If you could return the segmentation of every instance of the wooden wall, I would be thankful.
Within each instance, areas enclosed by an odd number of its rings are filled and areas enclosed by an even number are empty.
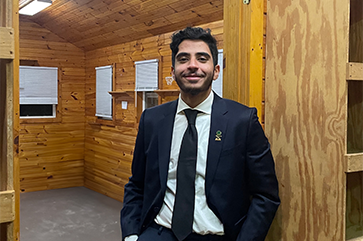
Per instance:
[[[56,120],[43,119],[39,120],[29,120],[21,119],[20,124],[20,187],[22,192],[61,188],[83,185],[84,159],[84,136],[85,104],[85,56],[84,51],[79,49],[73,45],[68,43],[61,38],[36,24],[25,19],[27,18],[20,18],[20,65],[33,65],[53,67],[58,67],[59,75],[59,96],[58,105],[59,107]]]
[[[346,80],[346,64],[348,60],[348,54],[349,0],[317,0],[285,1],[269,0],[267,8],[266,57],[266,115],[265,124],[267,136],[269,137],[276,162],[277,173],[280,185],[281,205],[269,234],[269,240],[292,240],[303,241],[308,240],[331,241],[345,240],[346,168],[344,156],[346,152],[346,123],[347,103]]]
[[[165,77],[171,76],[171,52],[169,48],[171,33],[168,33],[127,43],[86,52],[86,120],[85,143],[85,181],[84,185],[89,188],[118,200],[123,200],[123,187],[128,182],[133,154],[133,149],[136,136],[139,116],[135,104],[135,93],[132,91],[116,96],[116,118],[112,121],[101,121],[95,118],[95,67],[116,64],[116,91],[127,90],[134,90],[135,78],[135,70],[134,61],[138,61],[158,58],[161,62],[161,76],[159,88],[172,90],[177,88],[175,81],[170,86],[166,84]],[[204,28],[209,27],[218,40],[218,48],[223,48],[223,21],[219,21],[201,26]],[[159,100],[160,104],[177,98],[179,92],[168,92],[160,94]],[[128,101],[128,109],[122,111],[120,107],[121,101]]]

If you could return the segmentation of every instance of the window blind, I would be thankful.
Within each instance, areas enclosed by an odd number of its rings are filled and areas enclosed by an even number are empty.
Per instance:
[[[223,93],[223,49],[219,49],[221,50],[218,50],[218,63],[220,67],[220,72],[218,78],[212,82],[212,90],[221,97],[222,97]]]
[[[159,60],[157,59],[151,59],[153,60],[137,61],[135,63],[136,72],[135,91],[150,91],[158,89],[158,64]]]
[[[112,96],[107,92],[112,91],[112,65],[108,66],[96,67],[96,113],[95,115],[99,117],[108,118],[112,119]]]
[[[58,68],[54,67],[48,67],[26,66],[19,66],[19,88],[20,104],[58,104]]]

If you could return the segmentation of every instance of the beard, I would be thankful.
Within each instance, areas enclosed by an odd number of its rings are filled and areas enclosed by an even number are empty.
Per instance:
[[[190,87],[185,85],[181,79],[181,77],[175,75],[175,80],[180,89],[185,93],[187,93],[193,95],[197,95],[202,92],[204,92],[208,90],[212,84],[213,81],[214,71],[213,72],[211,75],[207,75],[205,80],[201,86],[199,87]]]

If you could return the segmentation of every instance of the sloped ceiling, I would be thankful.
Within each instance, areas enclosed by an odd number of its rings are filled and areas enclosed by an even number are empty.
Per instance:
[[[86,51],[132,41],[173,31],[189,26],[193,26],[223,19],[223,0],[114,0],[54,0],[52,6],[33,16],[25,16],[21,15],[20,20],[25,19],[30,20],[53,32],[67,41]]]

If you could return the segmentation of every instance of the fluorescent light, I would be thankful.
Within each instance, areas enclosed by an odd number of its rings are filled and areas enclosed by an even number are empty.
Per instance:
[[[52,4],[52,1],[50,0],[34,0],[32,1],[20,9],[19,12],[20,14],[33,16],[35,14],[41,11],[46,8]]]

